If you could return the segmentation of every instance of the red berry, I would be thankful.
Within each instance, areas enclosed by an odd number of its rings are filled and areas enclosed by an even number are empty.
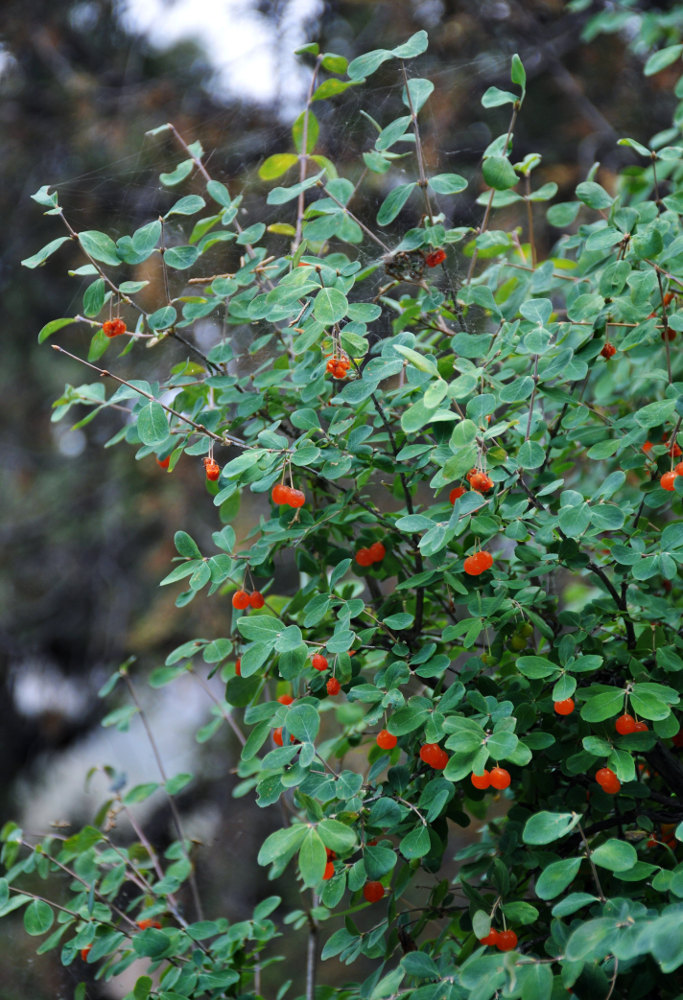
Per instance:
[[[673,292],[667,292],[664,296],[662,302],[665,307],[669,305],[674,297]]]
[[[482,472],[475,472],[469,481],[472,489],[480,493],[488,493],[494,486],[493,482],[488,475]]]
[[[204,460],[206,479],[212,481],[217,481],[220,475],[220,466],[212,459],[207,459]]]
[[[459,497],[463,495],[467,492],[465,487],[459,486],[451,490],[449,494],[449,500],[451,504],[454,504]]]
[[[480,943],[489,946],[496,946],[498,942],[499,932],[495,928],[491,928],[489,933],[485,938],[479,939]]]
[[[334,865],[332,861],[328,861],[325,866],[324,872],[323,877],[322,875],[323,880],[329,880],[334,876],[335,872]]]
[[[355,559],[356,563],[363,567],[369,567],[374,561],[369,548],[363,547],[356,552]]]
[[[663,474],[660,480],[660,484],[662,488],[668,491],[674,491],[674,482],[677,475],[675,471],[670,471]]]
[[[571,697],[560,701],[554,702],[554,710],[558,715],[565,716],[570,714],[574,711],[575,703]]]
[[[511,781],[511,777],[509,773],[506,769],[496,766],[490,771],[490,781],[491,787],[498,790],[502,790],[508,787]]]
[[[249,598],[249,602],[252,608],[256,609],[260,609],[264,606],[265,600],[263,596],[259,591],[256,591],[251,594]]]
[[[326,371],[331,374],[335,372],[336,366],[336,361],[330,357],[326,364]]]
[[[161,929],[162,926],[160,922],[156,920],[147,918],[142,920],[137,921],[137,926],[142,930],[148,929],[152,927],[154,928]]]
[[[642,450],[647,453],[651,450],[653,446],[652,441],[651,443],[648,439],[644,444],[643,443]]]
[[[493,556],[487,551],[481,550],[474,553],[465,559],[463,567],[465,573],[469,575],[479,575],[489,569],[493,563]]]
[[[109,339],[126,333],[126,326],[124,321],[118,318],[116,319],[110,320],[103,323],[102,329],[104,333]]]
[[[671,341],[675,339],[676,335],[676,331],[667,325],[661,332],[661,338],[664,342],[665,340]]]
[[[368,881],[363,888],[363,895],[366,901],[373,903],[381,900],[384,896],[384,887],[380,881]]]
[[[249,594],[245,591],[240,589],[235,592],[232,597],[232,604],[235,609],[240,610],[244,610],[249,607],[250,601]]]
[[[90,951],[93,945],[88,945],[80,950],[80,957],[83,962],[85,962]]]
[[[282,747],[283,745],[283,736],[282,738],[283,727],[278,727],[273,730],[273,741],[277,746]]]
[[[302,491],[295,489],[290,489],[288,498],[286,502],[293,508],[299,508],[303,506],[305,502],[305,495]]]
[[[291,695],[287,694],[283,694],[277,698],[278,702],[286,706],[293,704],[294,699]]]
[[[615,773],[609,768],[600,768],[596,773],[595,778],[597,782],[607,794],[617,794],[620,789],[621,784]]]
[[[425,261],[427,266],[431,268],[436,267],[446,259],[446,252],[441,247],[427,254]]]
[[[673,745],[677,747],[683,747],[683,729],[680,729],[679,732],[674,735],[672,739]]]
[[[616,352],[616,347],[612,343],[608,341],[604,345],[601,350],[600,353],[604,358],[608,360],[613,357]]]
[[[627,735],[635,731],[636,721],[630,714],[626,713],[616,719],[615,726],[616,731],[621,735]]]
[[[683,462],[680,462],[675,466],[674,471],[677,475],[683,475]]]
[[[667,449],[672,457],[677,458],[681,456],[683,452],[679,446],[673,438],[669,438],[667,434],[665,433],[662,438],[662,442],[667,445]]]
[[[341,684],[336,678],[332,677],[327,680],[326,687],[328,695],[333,696],[338,695],[341,689]]]
[[[271,492],[271,500],[277,505],[287,504],[289,495],[289,489],[290,488],[281,483],[274,486]]]
[[[164,469],[168,469],[170,464],[170,455],[163,459],[156,458],[156,461],[159,467]]]
[[[471,776],[471,782],[476,789],[483,790],[489,788],[490,784],[490,772],[485,768],[482,774],[478,775],[473,772]],[[492,942],[482,942],[485,943],[494,943]]]
[[[237,658],[235,664],[235,672],[236,676],[241,676],[241,658]]]
[[[335,851],[331,850],[331,849],[327,847],[325,848],[326,852],[327,859],[328,861],[332,860],[335,860],[337,856]]]
[[[516,934],[512,929],[500,931],[497,935],[496,947],[501,951],[511,951],[517,946],[518,938]]]
[[[397,744],[397,737],[384,728],[379,733],[376,738],[376,743],[381,749],[390,750],[394,748]]]
[[[426,743],[420,749],[419,753],[421,760],[436,770],[443,770],[448,762],[449,758],[447,753],[437,743]]]
[[[640,720],[635,722],[634,728],[633,732],[643,732],[648,731],[648,726],[644,721]]]
[[[383,560],[386,554],[386,549],[382,542],[376,541],[370,547],[368,551],[371,557],[373,562],[378,562]]]
[[[314,669],[321,672],[328,669],[328,662],[325,656],[318,654],[314,654],[311,660],[311,664]]]

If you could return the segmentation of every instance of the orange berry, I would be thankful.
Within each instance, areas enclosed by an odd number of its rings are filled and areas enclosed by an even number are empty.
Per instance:
[[[373,562],[378,562],[384,559],[386,553],[386,549],[382,542],[377,541],[372,544],[368,550]]]
[[[287,694],[283,694],[277,698],[278,702],[286,706],[293,704],[294,699],[291,695]]]
[[[636,721],[630,714],[626,713],[616,719],[615,726],[616,731],[621,735],[627,735],[632,733],[635,731]]]
[[[363,567],[371,566],[374,561],[369,548],[363,547],[356,552],[355,557],[357,564]]]
[[[325,866],[324,872],[323,877],[322,875],[323,880],[329,880],[334,876],[335,872],[334,865],[332,861],[328,861]]]
[[[159,467],[163,469],[168,469],[170,464],[170,455],[163,459],[156,457],[156,461]]]
[[[299,508],[303,506],[305,502],[305,495],[302,491],[295,489],[290,489],[288,500],[286,501],[292,508]]]
[[[265,600],[263,596],[259,591],[256,591],[251,594],[249,598],[249,602],[252,608],[257,609],[262,609],[265,603]]]
[[[271,492],[271,499],[276,505],[280,505],[288,503],[290,489],[285,485],[281,483],[274,486]]]
[[[425,743],[420,749],[419,755],[421,760],[436,770],[443,770],[448,762],[449,758],[447,753],[437,743]]]
[[[446,253],[444,249],[439,248],[428,253],[425,259],[426,265],[431,268],[436,267],[446,259]]]
[[[660,486],[664,489],[668,491],[674,491],[674,482],[677,475],[675,471],[670,471],[663,474],[660,480]]]
[[[474,553],[465,559],[463,566],[464,572],[470,575],[479,575],[489,569],[493,563],[493,556],[485,550],[481,550]]]
[[[327,680],[326,684],[326,688],[328,695],[333,696],[338,695],[341,689],[341,684],[336,678],[332,677]]]
[[[321,654],[314,654],[311,660],[311,664],[314,669],[321,672],[328,669],[328,662],[325,656]]]
[[[390,750],[394,748],[397,744],[397,737],[389,732],[387,729],[382,729],[376,737],[376,743],[381,749]]]
[[[467,492],[465,487],[459,486],[451,490],[449,494],[449,503],[454,504],[459,497],[463,495]]]
[[[277,746],[282,747],[283,745],[283,736],[282,738],[283,727],[278,727],[273,730],[273,741]]]
[[[652,441],[651,443],[648,439],[644,444],[643,443],[642,450],[647,453],[651,450],[653,446]]]
[[[232,604],[235,609],[240,610],[245,610],[250,605],[250,598],[248,593],[241,589],[235,592],[232,597]]]
[[[518,938],[516,934],[513,930],[508,929],[500,932],[497,935],[496,947],[501,951],[511,951],[517,946]]]
[[[474,787],[480,790],[484,790],[490,787],[490,772],[485,768],[483,772],[480,776],[472,772],[471,778],[471,782]],[[494,943],[492,942],[481,942],[484,943]]]
[[[384,896],[384,887],[380,881],[368,881],[363,888],[363,895],[366,901],[373,903],[381,900]]]
[[[498,942],[499,932],[495,928],[491,928],[489,933],[485,938],[479,939],[480,943],[489,946],[496,946]]]
[[[597,782],[607,794],[617,794],[620,789],[621,784],[615,773],[609,768],[600,768],[596,773],[595,778]]]
[[[506,769],[496,766],[490,771],[490,783],[492,787],[498,790],[502,790],[508,787],[511,782],[511,777],[509,773]]]
[[[207,480],[212,481],[218,480],[220,473],[220,466],[216,462],[211,459],[205,461],[205,472]]]
[[[554,710],[558,715],[565,716],[570,714],[574,711],[575,703],[571,697],[554,703]]]
[[[635,722],[634,728],[633,732],[643,732],[648,731],[648,726],[643,720],[639,720]]]
[[[235,664],[235,672],[236,676],[241,676],[241,658],[237,658]]]
[[[612,343],[608,341],[604,345],[599,353],[607,360],[613,357],[616,352],[616,347]]]
[[[493,482],[488,475],[482,472],[475,472],[469,481],[472,489],[480,493],[488,493],[494,486]]]
[[[137,921],[137,925],[141,930],[145,930],[151,928],[161,929],[162,926],[160,922],[156,920],[147,918],[142,920]]]
[[[110,320],[103,323],[102,328],[103,332],[109,339],[126,333],[126,325],[124,321],[118,318],[116,319]]]
[[[80,950],[80,957],[83,962],[87,961],[88,954],[91,951],[92,945],[88,945]]]

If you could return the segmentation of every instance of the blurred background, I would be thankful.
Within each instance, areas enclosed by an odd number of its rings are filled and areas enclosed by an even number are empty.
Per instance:
[[[107,412],[79,429],[71,429],[86,413],[75,408],[65,422],[51,422],[52,404],[68,385],[89,381],[86,371],[35,340],[44,323],[79,309],[82,281],[65,273],[83,263],[61,250],[36,272],[18,264],[62,231],[28,196],[45,183],[58,188],[68,219],[76,229],[101,229],[118,238],[155,217],[162,196],[158,176],[183,158],[167,136],[146,137],[144,132],[170,120],[188,141],[201,140],[213,175],[235,191],[259,192],[258,165],[271,153],[290,149],[289,125],[302,107],[309,81],[305,65],[292,51],[311,40],[350,59],[376,46],[391,48],[423,27],[430,33],[429,51],[419,59],[419,72],[437,85],[421,119],[428,169],[463,173],[474,181],[458,203],[457,225],[479,224],[478,166],[486,144],[508,127],[506,108],[483,110],[479,99],[489,85],[508,88],[510,56],[519,51],[527,70],[528,96],[516,128],[514,160],[536,151],[543,156],[534,184],[556,181],[563,201],[596,161],[602,162],[600,181],[609,188],[611,174],[637,157],[615,141],[625,135],[643,142],[671,125],[677,66],[645,79],[641,70],[653,48],[678,41],[683,27],[683,4],[581,0],[143,0],[4,0],[0,14],[0,174],[2,345],[0,408],[1,523],[0,566],[0,821],[15,817],[39,834],[54,821],[89,822],[107,790],[102,778],[85,793],[84,775],[90,764],[110,764],[127,774],[130,784],[157,778],[141,730],[123,734],[98,726],[106,707],[96,691],[121,661],[134,654],[139,685],[176,645],[193,637],[222,635],[228,619],[220,600],[195,602],[180,611],[173,606],[177,588],[157,587],[170,568],[173,532],[181,527],[211,550],[210,533],[220,527],[199,462],[184,457],[171,476],[124,444],[102,449],[119,427],[115,413]],[[272,887],[254,882],[256,852],[272,821],[245,798],[231,799],[236,749],[227,733],[198,748],[193,733],[207,717],[208,701],[174,685],[156,692],[148,709],[170,772],[200,770],[183,803],[192,832],[206,841],[200,869],[209,912],[241,920]],[[360,108],[384,123],[396,114],[395,64],[389,62],[363,86],[318,106],[322,152],[356,181],[358,153],[374,142]],[[83,970],[62,970],[53,953],[35,960],[34,943],[2,921],[12,946],[0,948],[0,1000],[70,998]],[[82,357],[87,353],[87,334],[72,326],[54,339]],[[150,354],[121,358],[116,371],[148,376]],[[147,821],[163,840],[169,822],[163,810],[150,809]],[[91,982],[87,997],[121,996],[124,992]],[[541,252],[547,252],[558,233],[540,222]],[[384,196],[374,174],[370,189],[373,214]],[[237,534],[245,524],[236,511]]]

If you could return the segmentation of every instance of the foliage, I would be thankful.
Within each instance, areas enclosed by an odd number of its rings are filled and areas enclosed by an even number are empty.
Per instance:
[[[608,189],[595,165],[572,198],[544,210],[559,237],[547,259],[540,259],[533,228],[557,187],[533,184],[538,155],[514,158],[514,126],[527,92],[524,65],[512,57],[509,90],[488,88],[484,107],[510,107],[510,126],[484,151],[479,229],[452,225],[459,193],[480,180],[427,169],[417,124],[434,86],[412,72],[428,38],[420,32],[393,50],[377,49],[352,61],[306,46],[315,65],[308,103],[292,129],[292,150],[275,150],[259,169],[268,191],[261,218],[243,220],[240,196],[209,175],[201,148],[167,125],[184,158],[160,178],[170,194],[166,213],[115,241],[103,231],[75,231],[55,192],[42,187],[33,198],[67,230],[23,263],[31,269],[76,244],[87,261],[76,272],[90,279],[79,314],[55,319],[39,332],[43,342],[76,323],[93,330],[87,361],[97,380],[65,391],[55,405],[59,419],[78,406],[126,411],[116,437],[173,469],[183,455],[206,459],[207,490],[222,524],[208,553],[183,529],[175,533],[176,563],[161,585],[184,585],[175,603],[182,608],[203,592],[233,609],[228,634],[185,641],[150,678],[153,687],[218,674],[226,686],[200,742],[229,723],[242,741],[239,796],[254,791],[260,807],[283,805],[287,820],[262,844],[258,861],[276,878],[295,865],[307,902],[284,922],[311,928],[305,995],[315,994],[317,933],[325,938],[320,958],[371,959],[373,973],[341,990],[347,997],[486,1000],[494,996],[539,1000],[560,996],[677,996],[670,974],[683,965],[683,941],[671,931],[683,913],[683,883],[675,849],[683,838],[679,720],[683,662],[678,564],[683,558],[683,462],[678,470],[683,388],[676,343],[683,330],[682,150],[671,133],[645,144],[626,137],[635,162]],[[277,895],[258,903],[251,920],[204,919],[194,888],[194,850],[173,800],[192,778],[181,774],[127,790],[111,771],[112,792],[92,824],[65,839],[53,835],[36,844],[13,823],[5,825],[0,916],[23,907],[26,932],[45,936],[39,952],[60,946],[63,964],[85,961],[110,979],[142,956],[149,964],[130,995],[134,1000],[259,995],[261,971],[275,959]],[[352,180],[317,150],[316,104],[359,86],[384,63],[395,68],[400,111],[391,121],[367,122],[372,142]],[[100,358],[145,346],[160,354],[171,339],[187,345],[188,359],[157,380],[127,379],[97,365]],[[158,790],[169,797],[179,837],[161,857],[135,820],[135,805]],[[248,493],[273,495],[270,513],[246,539],[237,539],[230,520]],[[462,826],[486,820],[479,842],[459,852],[456,877],[447,878],[449,823]],[[124,729],[142,707],[125,663],[101,693],[124,683],[131,697],[103,721]],[[26,877],[70,874],[69,902],[49,904]],[[273,579],[278,562],[294,551],[301,582],[293,596],[277,592]],[[366,182],[383,192],[375,219],[355,216],[355,186]],[[143,307],[141,269],[158,268],[164,293],[152,310]],[[111,818],[124,812],[134,824],[136,843],[118,845]],[[191,334],[209,316],[221,333],[206,354]],[[375,922],[367,927],[353,916],[366,906]],[[252,338],[241,353],[236,334],[247,328]],[[243,593],[265,596],[243,610]]]

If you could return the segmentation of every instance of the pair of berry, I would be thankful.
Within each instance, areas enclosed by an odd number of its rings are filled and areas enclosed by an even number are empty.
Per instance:
[[[376,541],[369,547],[364,547],[358,550],[355,556],[355,560],[357,564],[363,567],[367,567],[377,562],[382,561],[386,554],[386,549],[382,542]]]
[[[628,735],[637,732],[644,732],[648,731],[648,726],[644,721],[636,719],[628,713],[625,713],[615,721],[615,730],[621,735]]]
[[[276,505],[286,505],[295,508],[301,508],[305,502],[305,496],[303,491],[297,490],[282,483],[274,486],[271,494],[271,498]]]
[[[492,927],[490,931],[486,937],[479,939],[481,944],[493,946],[504,952],[513,950],[517,946],[518,938],[515,932],[510,929],[499,931]]]
[[[463,566],[464,572],[469,575],[479,575],[491,568],[494,560],[492,554],[484,550],[480,550],[465,558]]]
[[[232,598],[232,604],[235,609],[240,610],[245,610],[249,607],[256,609],[260,609],[265,605],[265,600],[261,592],[255,591],[250,594],[241,589],[236,591]]]
[[[102,330],[106,337],[111,338],[125,334],[127,330],[125,322],[119,318],[116,319],[105,321],[102,326]]]
[[[473,772],[471,776],[471,781],[474,787],[480,790],[484,790],[491,787],[497,790],[502,790],[508,787],[511,782],[511,777],[509,773],[506,769],[496,766],[489,772],[486,768],[480,776]]]
[[[436,770],[443,770],[448,763],[449,759],[447,752],[436,743],[427,743],[421,746],[419,753],[420,759],[431,767]]]
[[[326,369],[327,373],[332,375],[335,379],[345,379],[350,368],[350,363],[348,359],[343,357],[331,357],[326,364]]]
[[[480,493],[486,493],[493,489],[494,483],[488,475],[482,471],[472,468],[467,474],[466,478],[473,490]]]
[[[616,775],[610,768],[605,767],[600,769],[596,772],[595,779],[605,793],[613,795],[618,793],[621,787],[621,783]]]

